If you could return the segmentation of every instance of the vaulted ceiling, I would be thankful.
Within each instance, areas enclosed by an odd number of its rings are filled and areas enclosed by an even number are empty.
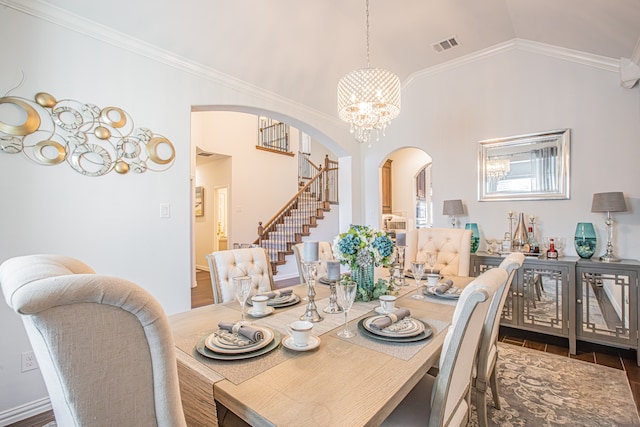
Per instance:
[[[184,0],[176,1],[124,0],[95,1],[77,0],[45,0],[46,2],[86,19],[228,75],[329,114],[335,115],[336,85],[342,75],[354,69],[366,67],[365,0]],[[404,83],[414,73],[513,39],[523,39],[617,59],[631,56],[640,40],[640,0],[370,0],[370,43],[371,67],[392,69]],[[432,45],[454,35],[459,47],[438,53]]]

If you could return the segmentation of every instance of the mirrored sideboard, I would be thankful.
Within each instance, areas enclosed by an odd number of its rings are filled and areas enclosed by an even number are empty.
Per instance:
[[[502,315],[501,324],[514,328],[567,338],[571,354],[575,354],[577,340],[622,348],[640,349],[638,307],[639,300],[638,279],[640,272],[640,261],[626,260],[615,263],[605,263],[595,259],[582,259],[575,257],[562,257],[557,260],[549,260],[528,256],[514,278]],[[479,252],[471,255],[470,276],[477,276],[487,269],[498,266],[504,257],[498,255]],[[640,354],[636,360],[640,367]]]

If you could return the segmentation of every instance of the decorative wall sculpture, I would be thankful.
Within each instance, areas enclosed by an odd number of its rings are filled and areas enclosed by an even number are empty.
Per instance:
[[[131,116],[119,107],[100,108],[95,105],[68,99],[58,101],[48,93],[41,92],[36,94],[34,101],[12,96],[0,97],[0,107],[4,107],[0,112],[7,113],[0,116],[0,151],[10,154],[22,153],[31,160],[41,165],[56,165],[66,161],[76,172],[89,176],[102,176],[114,170],[121,175],[129,172],[142,173],[148,170],[163,171],[171,167],[175,157],[175,150],[171,142],[163,136],[155,134],[148,128],[135,128]],[[10,124],[6,120],[12,120],[20,124]]]

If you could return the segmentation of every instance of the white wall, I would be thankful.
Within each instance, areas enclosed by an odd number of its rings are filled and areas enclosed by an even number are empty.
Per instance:
[[[432,177],[433,181],[435,226],[447,226],[447,219],[441,215],[443,200],[461,198],[466,205],[468,216],[459,218],[459,223],[478,222],[482,237],[501,237],[508,228],[506,214],[510,209],[538,217],[537,236],[561,236],[568,242],[566,255],[576,255],[572,244],[576,223],[582,221],[594,222],[599,234],[599,253],[604,253],[604,215],[590,212],[592,196],[595,192],[624,191],[630,211],[616,214],[615,248],[619,256],[635,259],[640,258],[640,169],[637,165],[640,154],[640,91],[637,87],[631,90],[620,87],[618,72],[568,60],[561,53],[553,56],[535,52],[517,47],[473,61],[463,61],[440,72],[436,70],[416,76],[410,85],[403,88],[403,109],[399,117],[389,127],[383,143],[377,144],[364,155],[365,210],[368,224],[376,224],[378,207],[378,168],[385,157],[398,148],[408,146],[420,147],[433,158]],[[572,130],[571,165],[571,199],[555,201],[517,201],[477,202],[477,141],[565,128]]]
[[[205,256],[215,250],[215,244],[214,242],[217,238],[217,203],[215,200],[215,188],[227,186],[231,190],[231,180],[232,157],[226,157],[221,159],[204,163],[197,166],[195,186],[202,186],[204,190],[204,215],[199,217],[195,217],[194,230],[195,230],[196,256],[195,262],[198,267],[208,270],[208,263]]]
[[[46,11],[32,10],[28,16],[5,5],[0,8],[0,38],[5,60],[0,68],[0,93],[4,94],[19,83],[23,71],[26,80],[11,95],[32,98],[37,92],[47,91],[59,99],[75,99],[102,107],[118,106],[130,113],[137,126],[147,127],[171,140],[176,150],[176,161],[167,172],[124,175],[114,173],[98,178],[83,177],[64,164],[48,167],[35,164],[22,156],[0,153],[0,191],[2,207],[0,262],[15,256],[33,253],[61,253],[82,259],[100,273],[124,277],[141,285],[154,295],[169,314],[189,309],[193,264],[191,187],[193,150],[190,134],[191,108],[195,105],[249,106],[267,111],[278,111],[340,155],[345,165],[350,166],[349,156],[357,153],[347,127],[336,119],[225,77],[192,64],[175,60],[165,53],[159,54],[131,39],[116,39],[115,45],[99,41],[105,30],[99,26],[78,25],[70,15],[64,27],[53,24],[57,18]],[[47,396],[38,371],[20,374],[20,354],[30,348],[18,316],[6,304],[0,303],[0,343],[0,423],[8,421],[7,414],[21,405],[28,405]],[[348,199],[359,190],[356,180],[346,182],[342,193]],[[252,200],[235,200],[234,209],[250,213]],[[171,204],[171,219],[160,219],[160,203]],[[246,173],[240,177],[248,187],[256,178]],[[351,212],[341,213],[341,217],[350,218]],[[351,167],[341,172],[351,176]],[[238,231],[238,239],[249,237]]]

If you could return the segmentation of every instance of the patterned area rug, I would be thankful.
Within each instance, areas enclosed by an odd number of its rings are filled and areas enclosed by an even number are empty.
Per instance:
[[[624,371],[512,345],[499,343],[500,353],[497,367],[501,410],[495,410],[490,390],[487,394],[489,426],[609,426],[640,426],[640,421],[627,378]],[[472,412],[471,426],[478,426],[475,408]]]

